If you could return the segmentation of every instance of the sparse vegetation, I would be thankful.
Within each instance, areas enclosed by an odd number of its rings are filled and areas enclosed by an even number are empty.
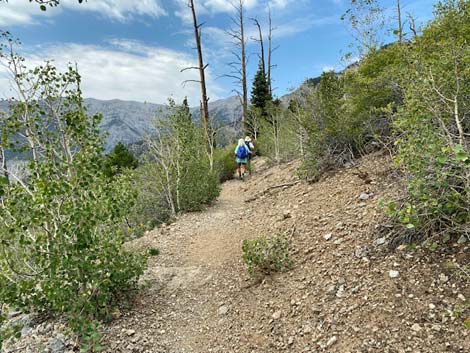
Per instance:
[[[216,315],[242,318],[263,335],[267,325],[256,326],[265,313],[250,319],[250,305],[233,310],[234,303],[243,303],[243,292],[232,289],[248,277],[238,270],[240,240],[248,236],[250,229],[272,229],[272,235],[242,240],[242,258],[249,276],[258,280],[293,268],[291,245],[293,233],[276,233],[281,229],[302,227],[295,244],[295,277],[282,276],[283,285],[271,286],[268,280],[252,291],[263,297],[253,307],[263,304],[271,311],[266,346],[295,351],[316,349],[305,345],[308,339],[324,350],[338,341],[337,336],[327,337],[332,322],[346,347],[351,327],[338,313],[347,313],[362,325],[379,305],[388,306],[366,331],[353,326],[361,351],[369,351],[388,341],[393,349],[412,350],[422,344],[425,350],[435,343],[422,339],[402,348],[403,340],[388,340],[387,318],[418,337],[419,333],[443,340],[435,345],[464,352],[464,339],[455,344],[463,327],[470,329],[468,292],[469,266],[459,264],[467,259],[470,224],[470,0],[441,0],[435,7],[435,18],[418,30],[410,17],[411,36],[405,32],[398,1],[397,41],[383,46],[377,35],[383,28],[384,14],[377,0],[350,0],[351,7],[345,15],[358,42],[358,61],[341,72],[329,71],[306,81],[307,89],[291,95],[288,100],[274,97],[271,79],[271,35],[273,30],[269,8],[269,54],[266,66],[261,26],[256,18],[261,50],[251,92],[251,107],[247,102],[244,11],[244,0],[236,1],[235,31],[229,32],[241,52],[235,51],[232,76],[241,81],[242,126],[237,131],[231,120],[217,129],[210,117],[201,39],[201,23],[197,20],[194,0],[189,0],[199,64],[182,69],[198,69],[199,77],[185,81],[201,83],[201,122],[195,124],[186,98],[181,105],[170,99],[164,113],[157,113],[153,132],[145,138],[145,153],[137,159],[121,142],[106,156],[100,127],[101,115],[88,115],[83,105],[80,74],[70,65],[63,73],[49,62],[31,69],[13,49],[17,43],[8,32],[1,32],[0,61],[12,76],[19,97],[9,100],[9,111],[0,114],[0,348],[7,337],[18,336],[22,326],[2,325],[12,308],[67,320],[68,330],[77,334],[82,352],[101,351],[100,323],[115,317],[118,302],[135,291],[150,257],[165,255],[157,259],[184,265],[163,264],[147,277],[149,289],[154,281],[174,281],[161,291],[172,311],[151,311],[169,317],[195,300],[205,299],[201,316],[213,317],[214,299],[225,289]],[[176,219],[183,213],[201,211],[218,197],[221,183],[232,178],[237,167],[232,146],[216,149],[217,140],[228,140],[223,131],[232,138],[241,131],[253,137],[258,151],[277,167],[274,171],[264,167],[261,181],[228,182],[229,197],[224,193],[223,205],[201,223],[198,214],[188,216],[184,227],[165,226],[143,238],[147,231]],[[377,171],[340,172],[317,185],[307,185],[289,174],[299,165],[294,162],[284,169],[277,165],[300,157],[299,176],[313,183],[328,171],[354,165],[357,158],[379,148],[389,151],[404,187],[400,196],[383,204],[390,221],[381,228],[397,237],[372,239],[370,227],[376,225],[375,196],[389,198],[396,191],[381,185],[392,166],[379,170],[386,158],[364,165]],[[291,293],[294,287],[303,293],[274,303],[273,294]],[[281,317],[288,325],[281,332],[294,332],[294,336],[275,337]],[[11,155],[23,157],[24,166],[9,168]],[[184,280],[194,291],[183,300],[179,295]],[[61,2],[33,0],[44,10]],[[190,243],[194,253],[171,255]],[[196,228],[205,238],[185,241]],[[387,251],[403,239],[407,241],[390,256]],[[130,251],[124,243],[130,240],[129,248],[139,242],[141,253]],[[118,334],[138,339],[134,329]],[[256,227],[249,228],[253,213],[258,217]],[[224,251],[220,262],[207,258]],[[286,309],[297,319],[288,323]],[[156,233],[167,241],[152,242]],[[157,325],[163,339],[166,325]],[[317,308],[317,304],[326,305],[335,301],[331,308]],[[306,272],[318,265],[321,269],[313,274]],[[310,326],[312,315],[321,325]]]
[[[277,234],[269,238],[264,236],[251,240],[244,240],[242,244],[242,257],[248,272],[251,277],[258,277],[270,274],[274,272],[281,272],[289,270],[292,267],[293,263],[290,257],[290,241],[286,233],[281,234]]]

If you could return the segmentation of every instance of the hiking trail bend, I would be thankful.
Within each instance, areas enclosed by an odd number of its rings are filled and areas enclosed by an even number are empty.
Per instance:
[[[384,221],[383,213],[377,208],[379,198],[391,199],[402,192],[392,164],[387,155],[377,154],[362,159],[356,166],[329,174],[314,184],[296,183],[297,162],[267,168],[258,160],[255,174],[244,182],[237,180],[226,182],[217,201],[205,211],[180,215],[174,224],[158,228],[131,243],[130,247],[140,250],[158,248],[161,254],[149,259],[149,267],[142,279],[143,288],[130,306],[117,312],[114,321],[105,327],[103,345],[109,353],[259,353],[263,352],[396,353],[462,353],[470,351],[470,331],[463,326],[466,315],[470,316],[470,282],[450,268],[449,263],[468,264],[468,246],[453,247],[451,252],[432,252],[419,245],[409,251],[404,247],[390,252],[388,245],[391,240],[383,236],[378,229]],[[293,234],[291,250],[294,268],[288,272],[271,275],[259,283],[249,279],[242,261],[241,245],[243,240],[286,232]],[[462,319],[452,316],[456,310],[462,313]],[[399,276],[391,278],[392,271]]]

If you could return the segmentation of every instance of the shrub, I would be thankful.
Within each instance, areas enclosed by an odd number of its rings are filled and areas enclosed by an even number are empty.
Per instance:
[[[217,149],[215,153],[215,168],[218,172],[219,180],[221,183],[232,179],[235,173],[237,166],[234,153],[235,145],[231,145],[223,149]]]
[[[26,311],[34,310],[67,317],[70,327],[80,335],[84,344],[96,344],[98,339],[95,319],[105,318],[118,296],[134,287],[145,266],[145,257],[125,251],[123,247],[124,238],[121,229],[123,218],[135,201],[135,194],[130,187],[130,178],[123,175],[111,181],[102,173],[102,162],[103,140],[99,133],[100,115],[86,116],[83,106],[79,88],[80,76],[71,66],[65,73],[60,73],[48,63],[32,70],[26,70],[22,63],[23,59],[13,53],[0,51],[0,57],[12,71],[18,88],[28,102],[12,101],[9,114],[5,116],[1,127],[2,147],[30,156],[27,166],[27,177],[23,178],[10,170],[8,175],[9,181],[2,188],[0,215],[0,303],[5,303]]]
[[[244,240],[242,244],[242,257],[250,276],[257,277],[270,274],[273,272],[282,272],[291,268],[292,264],[289,248],[290,242],[286,234],[279,234],[270,238],[262,237],[252,240]]]
[[[289,161],[298,156],[298,149],[295,126],[288,111],[282,107],[279,101],[269,102],[266,105],[266,115],[259,120],[259,134],[257,138],[257,148],[260,154],[268,157],[273,162],[278,164],[284,162]]]
[[[147,138],[147,143],[149,147],[149,160],[155,163],[155,179],[158,184],[173,217],[179,212],[194,211],[200,210],[204,205],[210,202],[219,195],[220,187],[216,171],[211,168],[203,129],[194,125],[188,108],[184,105],[178,105],[170,99],[168,108],[169,114],[163,116],[156,120],[156,136]]]
[[[171,218],[171,212],[162,190],[159,184],[156,180],[158,176],[157,170],[158,166],[154,163],[147,162],[130,173],[132,180],[132,187],[135,191],[136,195],[136,200],[126,217],[126,221],[127,230],[133,237],[139,237],[143,235],[145,231],[150,230],[163,223],[168,222]]]
[[[148,250],[148,254],[151,256],[158,256],[160,254],[160,250],[157,248],[149,248]]]
[[[292,104],[294,116],[298,116],[297,121],[305,131],[306,139],[302,170],[307,178],[314,180],[327,170],[343,166],[379,144],[390,143],[391,116],[403,102],[402,75],[399,70],[403,65],[404,51],[397,45],[390,45],[379,50],[370,52],[363,58],[360,66],[356,69],[348,69],[342,73],[326,72],[322,74],[319,85],[304,97],[296,98],[303,103],[298,107]]]
[[[436,19],[425,28],[422,35],[409,47],[408,58],[408,66],[403,68],[408,77],[405,103],[395,116],[394,129],[398,137],[396,141],[397,151],[396,161],[404,173],[407,183],[408,193],[402,202],[391,202],[388,207],[389,215],[402,226],[421,236],[439,234],[447,237],[451,235],[468,236],[470,220],[470,146],[468,136],[470,107],[467,103],[470,92],[470,70],[468,66],[470,51],[466,45],[470,31],[468,19],[470,15],[470,1],[446,1],[439,4],[436,9]]]

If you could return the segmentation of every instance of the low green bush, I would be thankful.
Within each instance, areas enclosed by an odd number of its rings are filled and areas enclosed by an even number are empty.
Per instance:
[[[160,224],[168,222],[171,218],[171,212],[160,185],[156,182],[157,174],[156,169],[158,166],[153,163],[145,163],[134,171],[129,172],[132,176],[132,187],[135,191],[136,195],[136,200],[126,218],[126,223],[127,231],[133,237],[139,237],[143,235],[145,231],[153,229]]]
[[[218,172],[219,180],[222,183],[233,178],[236,172],[237,166],[234,153],[235,145],[231,145],[223,149],[216,149],[215,154],[215,168]]]
[[[281,272],[289,270],[292,266],[292,261],[290,258],[290,242],[286,234],[278,234],[270,238],[264,236],[251,240],[244,240],[242,244],[242,257],[248,272],[251,277],[258,277],[270,274],[274,272]]]
[[[160,254],[160,250],[157,248],[149,248],[148,251],[149,256],[158,256]]]

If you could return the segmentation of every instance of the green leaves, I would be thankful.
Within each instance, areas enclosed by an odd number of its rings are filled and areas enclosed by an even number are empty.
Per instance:
[[[292,261],[290,258],[290,243],[287,234],[277,234],[270,238],[267,238],[263,236],[252,240],[243,240],[242,245],[242,257],[250,276],[257,277],[270,274],[273,272],[281,272],[289,270],[292,266]]]
[[[460,145],[456,145],[453,150],[455,156],[455,160],[459,162],[467,162],[469,158],[468,157],[468,153],[465,151],[464,151],[462,146]]]
[[[71,68],[64,72],[57,71],[55,67],[47,64],[15,76],[17,86],[27,92],[28,82],[39,82],[28,102],[14,101],[6,124],[0,124],[0,135],[14,152],[21,152],[30,159],[25,165],[26,176],[15,175],[15,183],[1,178],[0,239],[0,301],[21,308],[35,309],[67,317],[70,328],[81,336],[85,347],[95,347],[99,340],[96,321],[101,318],[120,293],[132,290],[145,267],[146,257],[123,250],[123,219],[135,202],[135,195],[130,190],[131,179],[124,175],[110,180],[103,175],[100,163],[102,159],[103,141],[98,129],[99,116],[86,116],[78,87],[79,75]]]

